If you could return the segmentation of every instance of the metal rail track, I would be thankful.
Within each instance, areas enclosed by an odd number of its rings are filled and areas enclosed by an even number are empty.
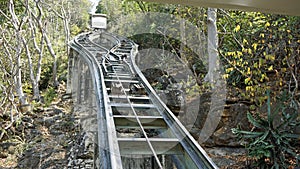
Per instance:
[[[104,32],[94,32],[78,35],[70,44],[73,50],[79,52],[78,56],[86,62],[92,75],[93,82],[97,99],[97,114],[98,140],[97,157],[95,157],[95,168],[111,168],[115,169],[128,168],[189,168],[217,168],[205,152],[193,138],[176,117],[160,99],[148,82],[135,62],[135,57],[137,53],[137,46],[133,41]]]

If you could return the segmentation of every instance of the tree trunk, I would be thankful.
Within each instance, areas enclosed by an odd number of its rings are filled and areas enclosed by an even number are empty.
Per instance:
[[[20,78],[22,78],[21,63],[21,45],[18,45],[17,58],[17,62],[15,70],[16,71],[15,75],[16,74],[15,78],[14,78],[16,86],[16,92],[19,98],[19,101],[20,105],[24,105],[28,104],[26,100],[26,98],[23,91],[22,79]]]
[[[46,32],[46,28],[45,27],[42,23],[41,19],[43,14],[42,13],[42,9],[39,3],[40,3],[40,0],[37,0],[36,3],[36,7],[37,7],[40,14],[39,16],[35,16],[34,13],[31,12],[34,17],[43,36],[48,50],[49,50],[49,52],[53,58],[53,74],[52,76],[53,80],[53,84],[54,86],[58,86],[59,83],[57,77],[57,57],[53,48],[50,40]]]
[[[208,8],[207,16],[208,38],[208,49],[209,63],[209,67],[208,72],[205,77],[204,80],[212,83],[216,80],[216,73],[219,69],[218,56],[218,37],[216,21],[217,21],[217,9],[213,8]]]
[[[186,63],[188,63],[185,51],[185,49],[184,49],[187,42],[186,41],[186,27],[185,23],[186,24],[184,19],[181,19],[180,22],[180,39],[181,37],[180,43],[181,41],[180,48],[180,58]]]
[[[21,56],[22,50],[21,43],[22,45],[21,31],[19,30],[19,26],[20,28],[22,24],[19,21],[15,13],[13,0],[10,0],[9,5],[9,9],[11,16],[10,21],[12,22],[16,37],[16,39],[18,44],[16,50],[16,57],[17,63],[15,68],[14,69],[14,73],[15,75],[14,79],[16,86],[16,92],[19,98],[19,101],[20,105],[24,105],[28,104],[26,100],[26,98],[23,91],[22,79],[21,64]]]
[[[67,55],[71,54],[70,53],[69,46],[68,44],[70,40],[70,35],[69,20],[70,16],[68,15],[70,12],[65,10],[65,8],[62,2],[62,7],[61,7],[63,19],[65,34],[65,39],[66,47]],[[69,10],[69,6],[67,1],[67,10]]]
[[[33,95],[33,99],[37,99],[37,101],[40,97],[40,93],[38,83],[36,80],[34,73],[34,67],[32,62],[32,58],[30,57],[32,57],[27,43],[24,37],[22,37],[22,42],[25,49],[28,61],[29,71],[30,78],[32,85]]]
[[[24,6],[26,9],[28,13],[27,15],[28,17],[27,25],[28,23],[31,31],[31,38],[28,42],[23,35],[21,38],[22,38],[23,47],[24,46],[27,57],[29,70],[30,79],[32,86],[33,95],[33,99],[39,101],[40,97],[39,83],[41,74],[41,70],[43,51],[43,34],[42,36],[40,46],[37,44],[36,37],[36,24],[33,22],[31,13],[32,14],[33,13],[28,1],[29,0],[27,0]],[[33,56],[29,47],[29,42],[32,41],[33,41],[33,45],[35,49],[38,53],[39,57],[37,65],[36,73],[35,70],[35,69],[32,59],[33,61]],[[38,14],[41,15],[41,14],[42,13]]]

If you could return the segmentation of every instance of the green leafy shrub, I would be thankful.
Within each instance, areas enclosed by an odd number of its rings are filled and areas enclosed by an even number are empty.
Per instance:
[[[265,92],[271,85],[274,92],[279,92],[281,88],[286,88],[289,84],[287,79],[293,76],[290,70],[294,70],[293,65],[299,65],[299,50],[295,49],[299,46],[299,26],[300,21],[299,17],[266,14],[258,12],[252,12],[234,11],[230,10],[225,12],[220,11],[218,19],[219,36],[220,42],[219,51],[222,63],[224,66],[225,74],[222,76],[227,80],[227,84],[239,88],[240,95],[243,99],[251,101],[254,105],[259,106],[266,101]]]
[[[255,165],[260,168],[273,168],[277,169],[282,168],[288,168],[289,164],[287,157],[292,157],[296,159],[297,164],[300,158],[299,154],[296,154],[295,144],[299,141],[300,135],[293,132],[298,127],[300,127],[299,117],[297,104],[291,99],[290,100],[288,96],[285,92],[279,99],[279,103],[276,104],[274,108],[270,109],[272,105],[270,99],[270,92],[268,89],[267,94],[267,115],[262,117],[260,112],[260,116],[254,116],[249,113],[247,115],[248,119],[254,127],[254,130],[248,131],[244,131],[237,128],[232,129],[232,132],[248,142],[246,146],[248,150],[249,156],[253,157],[257,160]]]
[[[57,97],[57,92],[56,94],[55,88],[51,87],[48,87],[48,88],[44,94],[44,102],[46,107],[49,107],[50,106],[52,101]]]

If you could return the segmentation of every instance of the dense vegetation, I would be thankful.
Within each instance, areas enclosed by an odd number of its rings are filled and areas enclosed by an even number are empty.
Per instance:
[[[75,0],[77,1],[61,0],[54,1],[28,0],[17,1],[9,0],[0,0],[0,7],[0,78],[0,140],[5,140],[10,138],[10,128],[18,123],[22,118],[22,113],[29,111],[38,106],[45,106],[49,105],[55,96],[55,89],[66,80],[67,61],[69,50],[68,43],[73,36],[86,29],[87,29],[89,16],[87,12],[90,7],[89,1],[85,0]]]

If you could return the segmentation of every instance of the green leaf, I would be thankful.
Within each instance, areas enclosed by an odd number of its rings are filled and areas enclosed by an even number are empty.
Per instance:
[[[280,168],[278,163],[275,161],[275,163],[272,168],[276,167],[275,168],[275,169],[279,169]]]
[[[265,126],[255,119],[254,118],[248,111],[247,116],[248,119],[251,123],[252,124],[256,127],[263,129],[266,129],[266,126]]]
[[[247,83],[248,85],[248,83],[251,79],[251,77],[249,77],[244,80],[246,85]]]
[[[269,134],[269,131],[267,131],[263,134],[265,135],[263,135],[256,140],[256,141],[252,143],[250,143],[254,145],[266,139]]]
[[[264,132],[258,132],[244,131],[240,131],[241,134],[245,134],[244,137],[247,138],[255,138],[260,136],[264,134]]]
[[[285,134],[281,134],[282,138],[283,137],[291,138],[300,139],[300,135],[298,134],[287,133]]]
[[[288,153],[295,157],[297,156],[297,152],[296,154],[292,149],[286,147],[282,147],[283,149],[284,150]]]

